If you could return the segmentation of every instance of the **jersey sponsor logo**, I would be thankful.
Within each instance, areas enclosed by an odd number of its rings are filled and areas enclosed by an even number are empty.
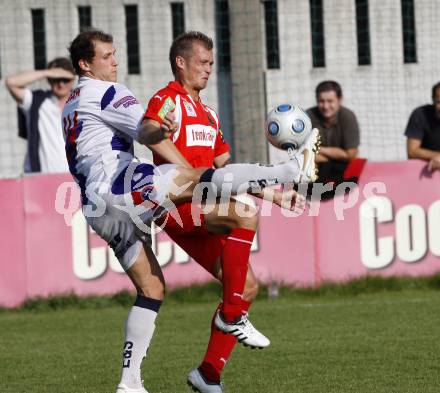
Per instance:
[[[197,117],[197,113],[196,113],[195,109],[192,104],[184,100],[182,100],[184,106],[186,111],[187,115],[191,117]]]
[[[175,104],[171,98],[169,96],[165,101],[158,113],[158,116],[163,120],[168,113],[176,108]]]
[[[120,107],[121,105],[125,108],[129,107],[131,105],[139,104],[139,103],[135,97],[130,95],[122,98],[113,104],[113,107],[116,109]]]
[[[164,96],[156,95],[152,98],[158,98],[160,102],[161,101],[162,101],[165,96],[164,94]]]
[[[186,128],[187,142],[187,146],[205,146],[209,147],[214,148],[215,144],[216,136],[216,130],[212,127],[200,124],[194,125],[187,125]]]

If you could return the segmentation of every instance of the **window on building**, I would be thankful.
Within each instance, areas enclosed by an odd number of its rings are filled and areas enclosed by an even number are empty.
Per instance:
[[[216,33],[216,40],[217,66],[219,71],[226,70],[230,70],[231,66],[230,39],[229,14],[228,0],[216,0],[215,5]]]
[[[404,59],[404,63],[417,63],[416,40],[415,19],[414,4],[414,0],[401,0],[402,18],[403,42]]]
[[[312,59],[313,67],[325,67],[325,52],[324,29],[323,4],[322,0],[310,0],[310,12],[311,26],[312,48]]]
[[[79,28],[80,32],[81,32],[92,26],[92,11],[90,6],[78,6],[79,26]]]
[[[125,5],[125,17],[127,49],[128,73],[131,74],[140,74],[140,63],[139,42],[138,19],[138,9],[137,5]]]
[[[264,2],[265,27],[266,39],[266,46],[267,68],[270,69],[279,69],[280,67],[279,39],[278,32],[278,23],[277,0],[268,0]]]
[[[356,15],[357,37],[358,61],[358,65],[370,65],[371,63],[370,41],[369,20],[369,11],[368,0],[356,0]]]
[[[180,2],[174,2],[176,3],[171,3],[172,19],[173,39],[185,32],[185,22],[184,7],[184,3]]]
[[[215,20],[216,42],[216,63],[215,68],[217,72],[218,112],[221,119],[221,123],[223,135],[230,145],[232,158],[234,158],[233,110],[232,99],[231,101],[232,91],[231,62],[230,31],[228,0],[215,0]]]
[[[44,9],[32,9],[31,12],[32,16],[33,38],[34,60],[34,68],[37,70],[45,69],[47,64],[46,53],[45,23],[45,13]]]

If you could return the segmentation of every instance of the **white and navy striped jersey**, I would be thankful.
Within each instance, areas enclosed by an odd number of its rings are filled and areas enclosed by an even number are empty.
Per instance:
[[[66,153],[70,171],[81,188],[83,204],[87,201],[85,190],[90,183],[111,183],[127,166],[133,159],[133,142],[138,136],[138,127],[145,111],[128,88],[120,84],[85,77],[81,77],[77,86],[72,92],[64,108],[62,116],[62,124],[66,139]]]

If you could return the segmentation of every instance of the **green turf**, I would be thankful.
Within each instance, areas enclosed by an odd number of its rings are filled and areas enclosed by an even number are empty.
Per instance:
[[[225,371],[224,378],[228,393],[317,392],[384,392],[389,393],[440,392],[440,290],[425,289],[392,291],[348,296],[284,296],[275,300],[258,299],[252,310],[251,320],[272,339],[271,347],[263,351],[237,347]],[[124,322],[127,312],[126,306],[113,305],[100,308],[72,308],[44,311],[1,311],[0,316],[0,393],[69,392],[106,393],[113,392],[118,381]],[[187,371],[198,363],[203,354],[208,335],[210,317],[215,302],[181,303],[174,300],[162,308],[148,359],[144,363],[144,379],[150,393],[169,393],[190,392],[185,384]]]

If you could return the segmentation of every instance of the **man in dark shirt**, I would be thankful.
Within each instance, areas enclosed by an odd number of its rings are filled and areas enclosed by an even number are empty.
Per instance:
[[[322,81],[316,88],[316,94],[317,106],[310,108],[307,112],[311,119],[313,127],[319,129],[322,143],[319,154],[316,158],[319,170],[319,174],[318,183],[329,183],[333,184],[333,191],[325,193],[322,197],[324,199],[331,198],[334,194],[334,190],[339,183],[346,181],[357,181],[363,166],[355,165],[355,170],[348,170],[350,163],[353,163],[358,154],[358,147],[360,142],[359,127],[355,114],[350,110],[342,106],[342,90],[340,84],[334,81]]]
[[[440,81],[432,89],[432,95],[433,103],[416,108],[411,115],[406,128],[405,133],[407,140],[407,150],[408,158],[422,159],[428,162],[429,171],[440,170]]]
[[[334,81],[322,81],[316,88],[316,92],[317,106],[311,108],[307,111],[312,121],[312,125],[320,131],[322,143],[320,153],[317,157],[317,162],[328,162],[329,160],[348,161],[356,157],[358,153],[359,139],[359,126],[355,114],[350,110],[342,106],[342,90],[340,85]]]

